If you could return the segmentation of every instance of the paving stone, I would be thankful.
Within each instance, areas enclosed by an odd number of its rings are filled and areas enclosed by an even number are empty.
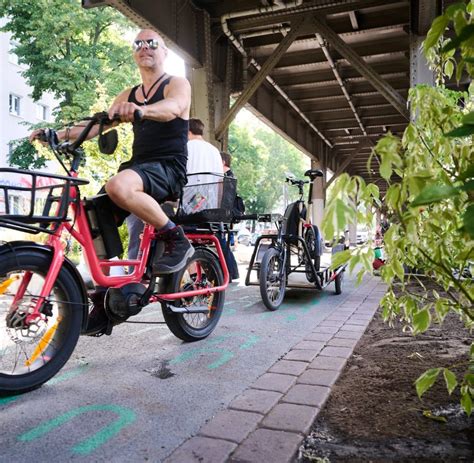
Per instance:
[[[277,463],[285,463],[293,461],[293,459],[303,438],[300,434],[260,428],[253,432],[238,448],[231,457],[230,462]]]
[[[282,399],[282,402],[299,404],[318,407],[321,408],[325,402],[330,392],[330,388],[324,386],[300,384],[296,384],[288,391]]]
[[[315,369],[332,370],[341,371],[344,367],[346,363],[347,359],[342,357],[331,357],[319,355],[309,364],[308,369]]]
[[[336,338],[356,339],[358,340],[361,337],[362,333],[361,331],[347,331],[342,329],[333,337]]]
[[[319,408],[300,405],[284,403],[275,406],[264,419],[261,424],[262,427],[272,428],[279,430],[307,434],[319,411]]]
[[[267,390],[279,392],[284,393],[295,383],[296,377],[290,375],[270,373],[266,373],[258,378],[256,382],[252,384],[252,388],[257,389]]]
[[[373,316],[369,315],[352,315],[347,321],[348,323],[353,324],[358,324],[362,322],[369,322],[372,320]]]
[[[298,349],[296,350],[292,350],[286,354],[283,358],[285,360],[293,360],[298,361],[311,362],[316,356],[317,354],[318,353],[312,350],[302,350]]]
[[[225,410],[220,412],[200,429],[198,433],[200,435],[213,438],[229,440],[238,443],[242,442],[247,437],[249,433],[255,429],[263,417],[261,414],[234,410]]]
[[[274,364],[268,371],[272,373],[277,373],[297,376],[301,374],[306,368],[308,364],[306,362],[292,361],[284,360],[280,360]]]
[[[361,314],[368,314],[372,315],[376,312],[377,308],[371,309],[373,308],[358,308],[356,312],[354,313]]]
[[[343,315],[333,315],[326,318],[325,322],[326,321],[346,321],[348,317]]]
[[[313,331],[313,333],[328,333],[332,334],[336,333],[339,329],[338,327],[328,327],[322,326],[324,327],[317,326]]]
[[[310,369],[306,371],[299,377],[298,376],[297,383],[301,384],[305,384],[325,386],[331,387],[336,381],[339,375],[338,371],[331,370],[315,369]]]
[[[164,461],[164,463],[194,463],[192,462],[200,463],[204,462],[209,463],[223,463],[228,461],[230,455],[237,446],[236,444],[228,441],[197,436],[190,439],[185,442],[168,457]]]
[[[318,325],[320,327],[324,326],[335,327],[340,327],[342,326],[344,322],[341,320],[325,320]]]
[[[344,347],[326,347],[321,351],[321,355],[348,358],[352,353],[353,349],[352,348]]]
[[[358,342],[358,340],[357,339],[353,339],[337,338],[336,337],[332,339],[327,343],[328,346],[341,347],[345,347],[354,348]]]
[[[305,336],[304,340],[325,342],[332,338],[334,335],[334,333],[327,333],[313,332],[306,336]]]
[[[365,331],[365,326],[355,325],[347,323],[341,328],[345,331],[361,332]]]
[[[242,394],[232,401],[229,406],[230,408],[258,413],[265,414],[279,401],[283,394],[277,392],[252,389],[248,389],[242,393]]]
[[[314,350],[317,354],[324,346],[324,342],[319,342],[305,340],[295,345],[292,349],[297,350]]]

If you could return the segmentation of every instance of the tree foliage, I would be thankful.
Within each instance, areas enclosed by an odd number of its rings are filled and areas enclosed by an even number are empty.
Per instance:
[[[448,313],[453,312],[463,321],[468,333],[474,328],[474,168],[472,86],[468,92],[457,92],[446,89],[442,82],[452,70],[446,63],[451,63],[459,77],[461,70],[473,74],[474,39],[473,22],[474,2],[453,5],[441,16],[435,20],[424,44],[426,54],[439,76],[437,87],[420,85],[410,90],[409,96],[412,118],[401,139],[390,134],[377,142],[375,150],[380,159],[380,175],[390,183],[383,202],[391,219],[391,225],[384,237],[385,253],[388,260],[381,270],[381,277],[388,285],[388,290],[381,302],[384,318],[389,321],[399,319],[414,335],[424,332],[433,324],[441,324]],[[344,229],[347,223],[361,222],[369,226],[373,223],[373,210],[380,202],[376,185],[366,184],[361,178],[342,175],[334,184],[326,211],[323,230],[329,236]],[[415,382],[419,397],[433,385],[442,371],[449,394],[459,387],[461,395],[461,404],[467,414],[471,413],[474,394],[474,342],[467,354],[464,374],[458,378],[449,365],[428,370]],[[372,254],[370,246],[342,254],[336,263],[347,262],[351,269],[360,264],[359,279],[366,272],[371,272]],[[453,27],[456,36],[446,41],[443,36],[447,27]],[[356,212],[355,207],[365,205],[366,213]],[[414,283],[419,287],[413,291]]]
[[[112,8],[96,8],[88,10],[81,8],[81,0],[0,0],[0,16],[6,17],[8,21],[2,30],[11,32],[13,38],[18,44],[15,50],[21,64],[27,65],[22,75],[32,89],[33,100],[39,100],[44,92],[50,92],[57,98],[59,105],[57,120],[63,123],[88,114],[91,107],[103,93],[112,98],[137,79],[137,75],[128,44],[122,37],[123,32],[130,27],[126,19]]]
[[[32,98],[38,100],[46,91],[51,93],[57,98],[59,106],[55,112],[56,122],[46,124],[57,128],[95,112],[107,109],[115,97],[123,90],[139,80],[129,44],[123,36],[132,26],[122,15],[112,8],[82,9],[80,0],[0,0],[0,14],[9,20],[2,30],[11,32],[13,40],[18,44],[15,50],[20,62],[25,65],[23,76],[32,88]],[[113,157],[105,157],[99,153],[95,141],[86,143],[86,165],[81,174],[91,180],[90,191],[95,193],[100,185],[115,171],[122,160],[131,156],[131,137],[128,129],[120,129],[121,141]],[[12,150],[9,159],[10,164],[27,169],[44,167],[49,156],[48,150],[37,145],[33,147],[26,138],[12,141]]]
[[[232,155],[232,169],[237,177],[239,194],[243,197],[246,207],[246,213],[261,213],[276,212],[276,208],[282,207],[283,191],[286,173],[291,173],[298,178],[302,178],[309,161],[304,159],[304,155],[279,135],[266,129],[258,128],[252,130],[245,124],[232,123],[230,127],[229,136],[229,150]],[[296,191],[289,190],[288,198],[295,198]]]

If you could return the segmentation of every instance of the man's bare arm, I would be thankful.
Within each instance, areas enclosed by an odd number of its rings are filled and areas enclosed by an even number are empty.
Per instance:
[[[57,135],[59,140],[69,140],[73,141],[79,137],[82,132],[88,121],[84,121],[77,124],[72,127],[63,129],[57,131]],[[126,101],[130,92],[130,89],[127,89],[117,96],[114,102]],[[91,139],[95,137],[99,134],[99,126],[95,125],[91,130],[86,138],[87,140]],[[43,130],[44,129],[36,129],[30,134],[29,138],[30,142],[31,142],[39,137]],[[107,127],[109,128],[113,127],[119,124],[121,122],[117,121]]]

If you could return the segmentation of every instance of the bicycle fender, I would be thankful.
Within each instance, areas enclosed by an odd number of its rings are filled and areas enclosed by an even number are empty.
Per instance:
[[[30,241],[14,241],[10,242],[6,242],[0,246],[0,259],[3,254],[12,251],[36,251],[44,254],[44,255],[53,257],[53,249],[49,246]],[[88,317],[88,294],[82,277],[74,264],[65,256],[63,265],[68,271],[72,273],[79,285],[82,295],[83,319],[83,323],[82,330],[86,328]]]

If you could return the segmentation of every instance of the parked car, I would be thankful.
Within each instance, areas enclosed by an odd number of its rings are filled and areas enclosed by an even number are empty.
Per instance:
[[[244,245],[249,246],[251,243],[251,233],[247,228],[243,228],[238,231],[237,236],[237,242]]]

